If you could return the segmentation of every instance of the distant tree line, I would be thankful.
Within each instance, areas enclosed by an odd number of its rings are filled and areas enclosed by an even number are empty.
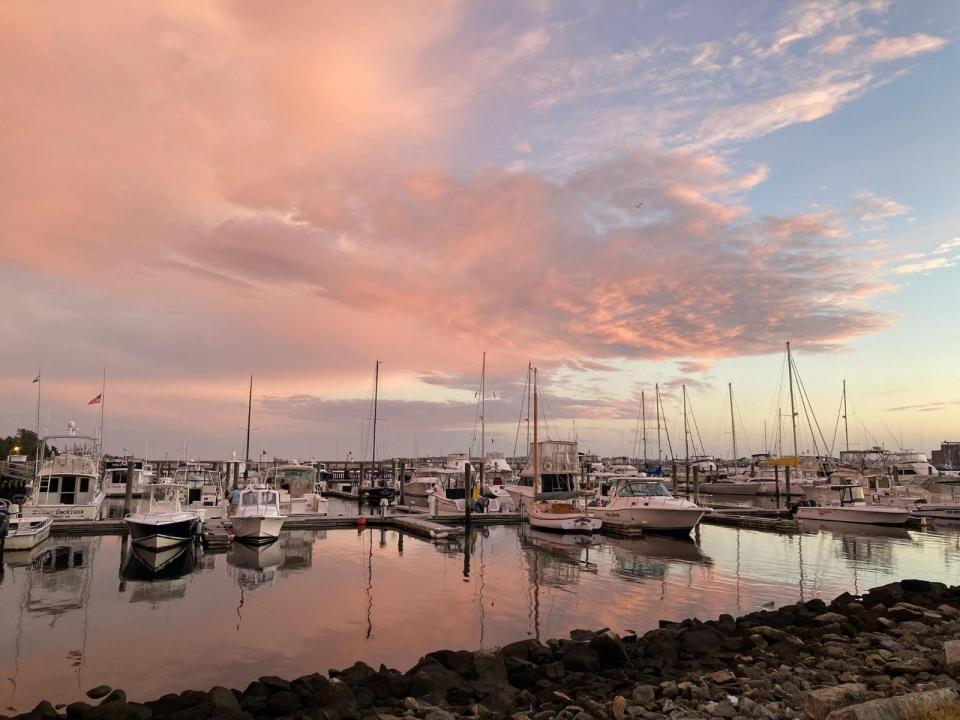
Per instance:
[[[0,459],[5,459],[10,455],[25,455],[30,459],[34,459],[37,449],[39,440],[36,432],[23,428],[19,428],[14,436],[8,436],[0,439]]]

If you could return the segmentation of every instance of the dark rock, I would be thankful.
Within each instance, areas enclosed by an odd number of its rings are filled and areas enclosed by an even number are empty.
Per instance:
[[[723,637],[715,630],[706,626],[700,628],[689,630],[681,636],[682,647],[689,652],[696,654],[714,654],[720,651],[722,644]]]
[[[479,680],[503,684],[507,683],[508,679],[506,667],[502,656],[494,652],[482,651],[472,652],[472,676]]]
[[[112,688],[106,685],[100,685],[88,690],[86,694],[89,699],[99,699],[105,697],[111,692]]]
[[[625,647],[618,635],[609,630],[595,636],[590,640],[589,645],[597,654],[601,669],[621,668],[628,665],[630,661]]]
[[[163,720],[205,720],[211,716],[213,711],[212,703],[205,702],[204,703],[190,707],[181,708],[170,713]],[[113,720],[113,718],[108,719],[106,718],[91,718],[91,720]]]
[[[28,713],[22,716],[31,720],[59,720],[61,716],[54,706],[49,701],[43,700]]]
[[[103,700],[101,704],[114,703],[114,702],[125,703],[127,702],[126,693],[121,689],[112,690]]]
[[[109,703],[102,703],[98,706],[91,708],[86,716],[87,720],[151,720],[152,712],[147,706],[136,703],[127,703],[114,701]],[[168,717],[174,717],[178,710]]]
[[[268,697],[266,704],[266,709],[269,714],[275,717],[284,716],[289,714],[300,707],[293,693],[288,690],[279,690]]]
[[[562,663],[565,670],[573,672],[597,672],[600,668],[600,663],[598,654],[594,649],[584,644],[576,643],[568,645],[563,654]]]
[[[576,642],[588,642],[594,638],[598,633],[595,631],[583,629],[575,629],[569,632],[570,639]]]
[[[426,654],[425,658],[431,658],[437,661],[445,668],[463,676],[469,675],[472,669],[473,660],[472,653],[464,651],[441,650]]]
[[[67,720],[86,720],[87,715],[92,708],[90,704],[80,701],[66,705],[66,714]]]
[[[338,678],[354,688],[364,687],[372,678],[376,677],[377,673],[374,669],[365,663],[357,661],[354,665],[341,671]]]
[[[274,676],[265,676],[259,678],[259,682],[266,686],[269,690],[271,694],[277,691],[290,691],[290,683],[284,679]]]
[[[255,697],[266,697],[270,695],[272,691],[267,685],[259,681],[254,681],[249,684],[242,694],[242,698]]]

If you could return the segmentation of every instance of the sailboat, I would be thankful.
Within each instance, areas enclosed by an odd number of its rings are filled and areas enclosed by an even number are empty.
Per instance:
[[[601,528],[602,520],[588,514],[574,487],[575,474],[571,473],[552,473],[552,486],[548,492],[544,492],[544,478],[541,471],[540,456],[540,445],[538,437],[538,408],[537,371],[534,367],[533,405],[534,409],[533,441],[532,454],[534,499],[527,507],[528,520],[531,526],[538,529],[565,532],[592,532]],[[554,467],[547,467],[548,460],[542,469],[554,472]],[[577,444],[573,443],[574,458]]]

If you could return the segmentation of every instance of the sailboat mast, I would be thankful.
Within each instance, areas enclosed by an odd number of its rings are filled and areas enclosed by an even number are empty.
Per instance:
[[[37,468],[39,468],[40,454],[40,446],[41,428],[40,421],[41,399],[42,373],[42,364],[38,364],[37,385],[38,383],[37,394],[36,430],[37,439],[36,448],[36,454]]]
[[[685,383],[682,387],[683,408],[684,422],[685,446],[685,465],[689,470],[689,434],[687,408],[687,393]]]
[[[732,388],[732,383],[728,383],[729,398],[730,406],[730,415],[732,435],[733,456],[735,473],[738,466],[738,458],[735,427]]]
[[[540,484],[539,449],[538,440],[538,395],[537,370],[535,367],[533,370],[533,459],[534,471],[534,497],[538,492],[538,488]]]
[[[531,427],[530,422],[530,404],[532,389],[531,379],[532,377],[532,364],[528,362],[528,373],[526,390],[527,392],[527,408],[526,425],[527,433],[526,442],[529,454],[530,448],[531,433],[530,431]]]
[[[486,354],[483,350],[482,359],[481,386],[481,447],[480,460],[479,483],[479,492],[481,496],[483,495],[484,471],[486,448],[485,443],[485,360]]]
[[[375,466],[376,460],[376,433],[378,414],[378,397],[379,375],[379,368],[381,361],[377,360],[375,364],[375,381],[374,408],[372,432],[372,447],[371,472],[376,474]]]
[[[786,340],[790,397],[790,403],[792,427],[793,445],[795,461],[799,464],[796,421],[795,401],[794,396],[793,367],[791,349],[791,342]]]
[[[848,453],[850,449],[849,444],[849,436],[847,414],[847,405],[846,382],[844,378],[843,383],[843,416],[845,431],[845,448]]]
[[[244,482],[246,484],[249,475],[250,455],[250,439],[251,427],[252,405],[252,394],[253,376],[251,375],[249,380],[248,403],[248,410],[246,430],[245,451]]]
[[[646,471],[647,463],[647,428],[645,416],[645,392],[641,390],[641,415],[643,428],[642,431],[643,453],[643,463],[644,471]]]
[[[659,390],[659,384],[656,382],[655,387],[656,413],[657,427],[657,439],[658,461],[658,466],[662,466],[661,430],[660,405],[661,404]]]

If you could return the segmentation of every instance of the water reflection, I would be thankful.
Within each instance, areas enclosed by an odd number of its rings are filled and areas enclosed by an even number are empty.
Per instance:
[[[660,619],[705,618],[869,588],[907,575],[955,582],[960,555],[960,529],[939,527],[926,532],[846,527],[809,527],[791,536],[706,525],[695,539],[649,536],[632,539],[556,535],[521,526],[475,526],[462,536],[438,544],[385,529],[284,532],[276,543],[261,548],[237,544],[218,556],[193,545],[165,554],[144,553],[118,537],[54,538],[31,553],[6,554],[0,599],[0,671],[12,679],[0,702],[25,710],[46,696],[63,703],[82,698],[88,685],[108,681],[139,701],[180,689],[185,674],[196,687],[241,686],[265,671],[287,677],[349,665],[357,659],[406,669],[427,651],[439,648],[495,647],[528,635],[544,639],[566,635],[572,628],[608,626],[618,631],[650,629]],[[148,646],[152,652],[135,667],[126,667],[123,647]],[[223,653],[225,637],[234,651]]]

